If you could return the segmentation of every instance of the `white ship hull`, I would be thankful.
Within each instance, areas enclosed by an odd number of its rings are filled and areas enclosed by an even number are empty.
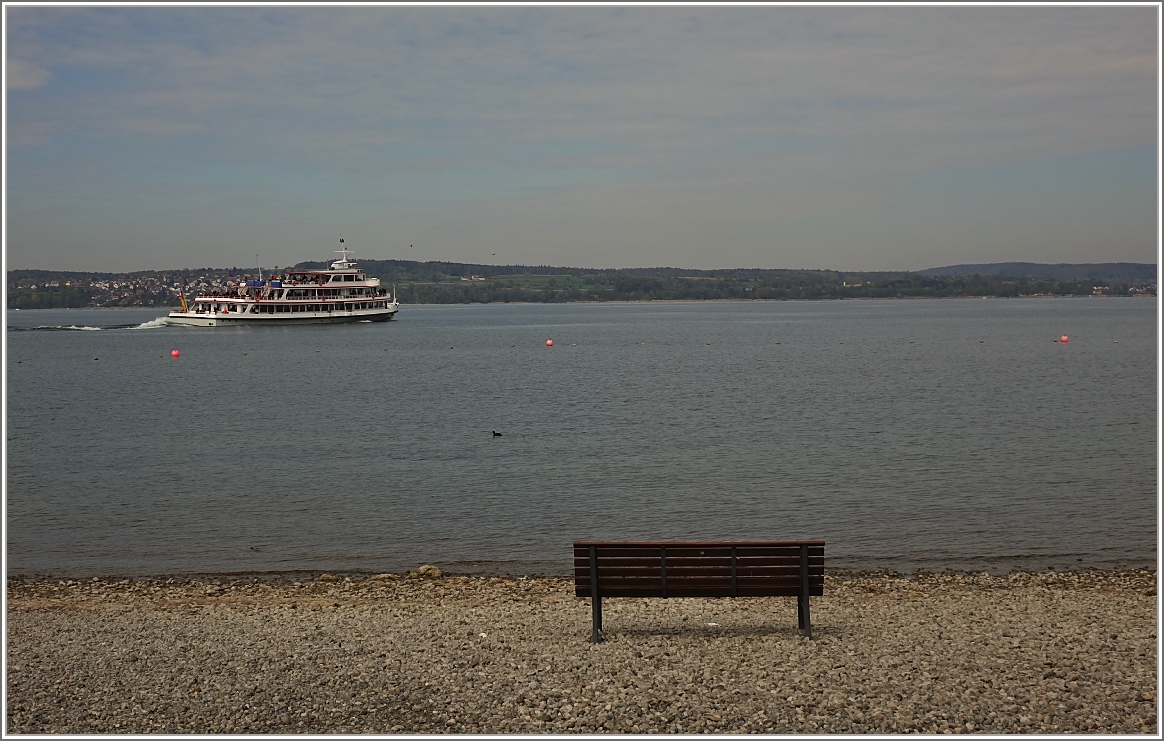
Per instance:
[[[268,314],[232,313],[218,314],[195,312],[172,311],[166,318],[166,323],[172,325],[205,327],[254,325],[263,326],[300,324],[328,324],[367,321],[381,322],[391,320],[398,310],[398,305],[394,303],[383,309],[355,310],[351,311],[306,312],[286,314]]]

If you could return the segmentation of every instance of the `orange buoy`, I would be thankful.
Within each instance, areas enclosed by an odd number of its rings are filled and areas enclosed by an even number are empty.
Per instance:
[[[1060,342],[1065,344],[1069,342],[1069,337],[1066,335],[1062,335],[1060,339]]]
[[[180,357],[180,353],[179,350],[175,349],[171,352],[171,358],[176,358]]]
[[[546,344],[547,347],[552,347],[554,343],[552,339],[547,339]]]

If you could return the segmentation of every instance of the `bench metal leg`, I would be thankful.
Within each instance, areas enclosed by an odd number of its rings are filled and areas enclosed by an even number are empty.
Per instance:
[[[811,627],[809,597],[808,550],[807,546],[800,546],[800,593],[798,597],[798,625],[800,634],[811,639]]]
[[[591,597],[592,605],[592,631],[591,644],[601,643],[602,618],[601,599],[598,582],[598,576],[596,547],[591,546],[589,550]]]

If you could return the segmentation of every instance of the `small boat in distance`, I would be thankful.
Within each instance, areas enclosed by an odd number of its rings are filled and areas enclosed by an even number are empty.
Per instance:
[[[399,310],[394,289],[391,293],[381,287],[379,278],[370,277],[349,258],[349,253],[341,240],[340,259],[332,262],[328,270],[288,269],[283,275],[273,275],[264,280],[259,272],[259,280],[244,280],[238,285],[225,292],[200,293],[189,307],[184,296],[180,294],[182,309],[169,312],[166,324],[193,326],[347,323],[362,321],[389,321]]]

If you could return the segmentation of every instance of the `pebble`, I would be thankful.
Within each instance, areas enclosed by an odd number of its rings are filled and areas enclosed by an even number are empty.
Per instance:
[[[825,597],[812,599],[813,641],[797,635],[794,598],[604,600],[605,641],[590,645],[590,600],[575,598],[570,579],[521,579],[440,574],[435,567],[410,575],[325,574],[313,579],[230,577],[37,581],[9,580],[7,596],[7,731],[14,734],[161,733],[763,733],[1018,733],[1157,734],[1156,572],[1152,571],[1091,571],[1000,575],[867,573],[826,576]]]

